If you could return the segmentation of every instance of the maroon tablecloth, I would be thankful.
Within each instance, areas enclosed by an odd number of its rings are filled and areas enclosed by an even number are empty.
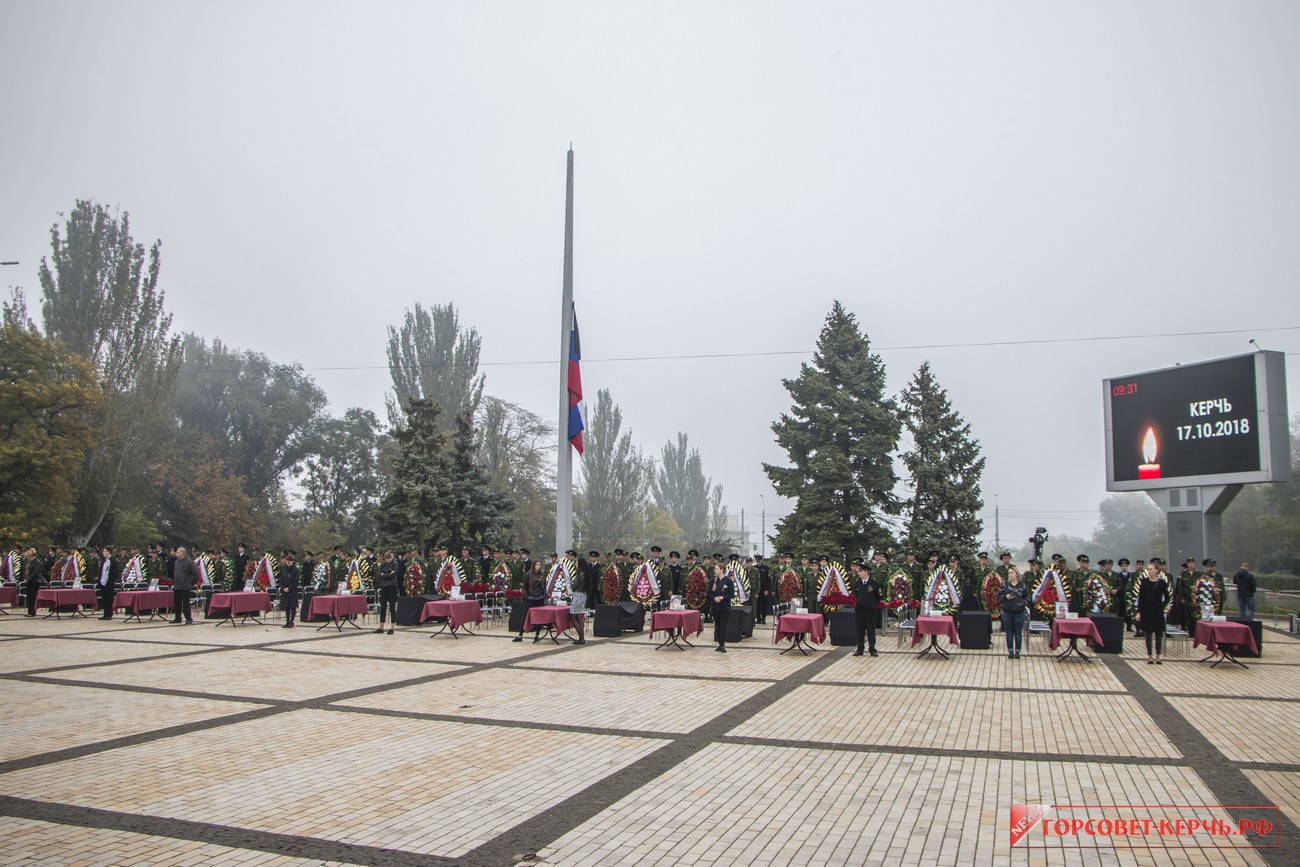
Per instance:
[[[269,612],[273,609],[269,594],[264,592],[232,592],[212,594],[208,612],[215,613],[222,611],[228,611],[228,616],[232,617],[249,613]]]
[[[953,616],[940,615],[918,616],[915,624],[911,644],[916,645],[922,635],[945,635],[953,646],[960,646],[959,638]]]
[[[1067,619],[1058,617],[1052,620],[1049,644],[1049,648],[1053,650],[1057,649],[1062,637],[1082,637],[1086,639],[1089,646],[1094,648],[1105,645],[1094,622],[1090,619],[1082,617],[1075,619]]]
[[[675,629],[681,629],[683,636],[687,637],[700,634],[704,631],[700,610],[662,610],[653,612],[651,620],[651,636],[660,631],[669,632]]]
[[[569,606],[538,606],[528,610],[522,631],[528,631],[549,624],[554,626],[556,633],[564,632],[572,627],[572,623]]]
[[[13,586],[0,587],[0,605],[18,606],[18,595],[17,588]]]
[[[783,639],[792,638],[799,633],[808,633],[812,643],[821,644],[825,639],[825,620],[822,614],[784,614],[779,618],[773,643],[780,643]]]
[[[96,604],[95,590],[82,589],[43,589],[37,591],[36,608],[48,608],[52,609],[85,605],[93,609]]]
[[[351,615],[360,615],[364,616],[367,612],[367,600],[363,594],[350,595],[316,595],[311,598],[308,614],[308,622],[319,615],[324,615],[335,621]]]
[[[452,631],[456,630],[467,623],[471,622],[481,624],[483,619],[479,602],[475,600],[439,600],[426,602],[422,610],[421,619],[422,623],[434,617],[447,617]]]
[[[122,591],[115,594],[113,600],[113,610],[122,609],[133,615],[138,615],[142,612],[153,610],[171,610],[174,606],[174,595],[172,590],[160,590],[154,591],[145,590],[141,591]]]
[[[1250,628],[1242,623],[1199,620],[1195,629],[1193,646],[1203,646],[1210,652],[1218,652],[1219,644],[1248,647],[1252,653],[1258,655],[1259,649]]]

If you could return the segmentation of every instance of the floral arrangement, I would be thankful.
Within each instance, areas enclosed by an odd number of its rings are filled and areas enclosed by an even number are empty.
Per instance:
[[[926,593],[926,599],[929,603],[931,612],[940,613],[948,615],[955,613],[960,602],[960,596],[952,579],[945,568],[940,567],[933,572]]]
[[[823,574],[817,596],[818,602],[824,605],[829,604],[834,605],[838,603],[827,603],[827,598],[832,595],[841,596],[848,596],[848,587],[844,577],[844,566],[838,562],[831,562]]]
[[[660,588],[653,562],[647,561],[637,567],[629,579],[627,586],[628,594],[631,599],[645,605],[660,596]]]
[[[277,558],[268,552],[255,564],[250,564],[253,568],[252,578],[256,590],[264,591],[276,585],[276,575],[279,565]]]
[[[793,568],[787,568],[780,576],[778,582],[778,601],[783,604],[789,603],[793,599],[802,597],[802,583],[798,574]]]
[[[314,588],[318,593],[327,592],[331,587],[332,568],[327,560],[323,560],[316,565],[312,574]]]
[[[890,609],[897,610],[903,608],[919,608],[919,603],[912,599],[911,577],[905,572],[899,569],[893,573],[890,579],[888,591],[884,605]]]
[[[505,592],[505,598],[510,601],[516,600],[524,598],[524,593],[522,590],[512,589],[507,589]]]
[[[600,583],[601,600],[606,604],[617,604],[621,597],[621,574],[616,564],[608,563],[602,573]]]
[[[1055,619],[1055,606],[1057,602],[1069,602],[1060,576],[1056,570],[1049,570],[1043,574],[1039,583],[1033,592],[1032,599],[1035,611],[1044,619],[1050,622]]]
[[[706,601],[708,585],[708,573],[702,565],[696,564],[688,573],[685,584],[686,606],[692,609],[701,610],[704,606]]]
[[[1001,574],[995,570],[991,570],[984,577],[981,587],[981,594],[984,610],[988,612],[995,621],[1001,617],[1001,606],[999,598],[999,593],[1004,583]]]
[[[1110,607],[1111,591],[1108,583],[1101,574],[1094,572],[1087,575],[1085,586],[1084,595],[1088,611],[1095,613],[1107,613]]]
[[[498,560],[494,567],[490,581],[493,591],[497,592],[506,590],[510,586],[511,576],[510,565],[503,560]]]
[[[452,588],[460,586],[463,580],[463,568],[458,558],[450,555],[439,567],[438,575],[435,581],[435,591],[441,594],[449,595]]]
[[[568,597],[572,593],[573,578],[577,570],[577,561],[570,557],[565,557],[558,560],[546,578],[546,589],[548,597],[563,596]]]
[[[362,558],[350,560],[347,569],[347,588],[353,592],[366,588],[370,588],[373,582],[369,560]]]
[[[857,602],[855,597],[846,593],[842,593],[835,591],[824,594],[820,600],[824,614],[829,614],[841,607],[852,606]]]
[[[422,563],[418,560],[414,560],[407,565],[404,578],[407,595],[412,596],[421,596],[425,591],[427,577]]]
[[[1204,606],[1211,606],[1213,610],[1217,612],[1222,604],[1218,588],[1212,576],[1202,575],[1195,583],[1193,593],[1193,610],[1192,615],[1193,619],[1199,619]]]
[[[63,559],[61,567],[55,569],[65,583],[71,583],[79,586],[85,574],[85,558],[79,551],[74,550]]]

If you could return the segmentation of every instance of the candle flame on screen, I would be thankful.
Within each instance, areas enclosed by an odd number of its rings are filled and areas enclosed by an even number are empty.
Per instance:
[[[1143,441],[1143,455],[1146,464],[1153,464],[1157,453],[1157,443],[1153,428],[1148,428]]]

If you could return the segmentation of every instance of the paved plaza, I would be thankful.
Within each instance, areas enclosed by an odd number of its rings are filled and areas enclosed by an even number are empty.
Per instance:
[[[886,632],[879,657],[853,657],[849,648],[780,655],[769,624],[724,655],[700,638],[694,648],[656,650],[645,633],[573,644],[514,642],[499,622],[461,639],[400,627],[395,635],[307,627],[137,624],[89,619],[29,619],[17,612],[1,618],[0,862],[28,864],[862,865],[927,864],[1300,864],[1300,640],[1266,628],[1262,657],[1245,669],[1199,663],[1200,648],[1151,667],[1130,635],[1123,655],[1059,662],[1037,636],[1019,662],[998,651],[955,650],[950,659],[922,658]],[[1195,805],[1197,816],[1234,822],[1244,814],[1227,806],[1275,805],[1281,808],[1280,849],[1251,849],[1243,841],[1193,837],[1156,843],[1162,848],[1010,849],[1011,803],[1058,805]]]

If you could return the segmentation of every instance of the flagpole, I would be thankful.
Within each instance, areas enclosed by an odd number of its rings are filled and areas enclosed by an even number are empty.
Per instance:
[[[567,166],[562,295],[559,352],[560,369],[557,426],[558,443],[557,456],[557,494],[555,551],[562,556],[564,551],[574,546],[573,535],[573,497],[572,492],[573,448],[568,439],[569,409],[569,346],[572,328],[573,292],[573,215],[574,155],[571,146],[567,154]]]

